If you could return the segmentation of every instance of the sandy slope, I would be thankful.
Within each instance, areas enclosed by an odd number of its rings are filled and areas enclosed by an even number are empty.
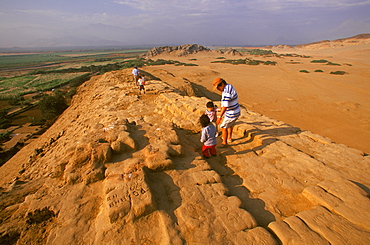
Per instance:
[[[292,125],[330,138],[336,142],[370,153],[370,64],[370,44],[333,49],[323,49],[279,50],[274,52],[285,54],[289,52],[303,55],[310,55],[312,58],[290,57],[279,58],[275,57],[247,56],[242,57],[222,55],[228,59],[250,58],[260,60],[272,60],[277,62],[277,66],[267,66],[263,65],[255,66],[223,64],[212,63],[220,54],[197,54],[184,57],[176,57],[168,55],[155,56],[154,59],[160,58],[177,60],[187,63],[194,63],[199,66],[180,67],[171,65],[161,67],[178,77],[183,77],[212,91],[212,80],[217,77],[222,77],[235,86],[240,94],[240,102],[250,109],[273,118],[280,120]],[[311,60],[326,59],[341,66],[311,63]],[[329,73],[333,71],[344,71],[348,73],[344,75],[334,75]],[[143,70],[152,71],[159,67],[145,67]],[[309,73],[298,72],[306,69]],[[319,69],[325,72],[314,72]]]

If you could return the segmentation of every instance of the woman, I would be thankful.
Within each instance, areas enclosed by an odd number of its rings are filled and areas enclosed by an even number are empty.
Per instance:
[[[221,125],[219,126],[222,130],[222,145],[225,146],[232,142],[232,138],[233,128],[236,122],[240,115],[240,106],[238,102],[238,95],[235,89],[232,85],[227,83],[224,79],[220,78],[216,78],[213,82],[214,89],[222,92],[221,105],[220,112],[216,123]],[[221,119],[224,115],[224,117],[221,124]]]

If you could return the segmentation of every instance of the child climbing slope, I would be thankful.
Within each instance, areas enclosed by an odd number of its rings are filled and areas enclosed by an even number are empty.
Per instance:
[[[141,76],[138,81],[139,89],[140,94],[142,90],[145,95],[145,86],[144,88],[145,84],[145,77],[143,76]]]
[[[211,123],[215,126],[216,130],[216,138],[218,135],[218,128],[216,123],[217,119],[217,114],[218,108],[214,104],[212,101],[208,101],[206,105],[206,109],[205,113],[209,118]]]

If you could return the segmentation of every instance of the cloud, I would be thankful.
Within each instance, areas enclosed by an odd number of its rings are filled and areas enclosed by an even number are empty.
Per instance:
[[[302,0],[304,1],[298,0],[263,0],[259,1],[257,0],[254,4],[261,5],[265,5],[268,9],[270,5],[273,8],[287,9],[292,7],[296,7],[303,6],[311,8],[328,8],[332,9],[346,7],[359,6],[366,5],[370,4],[370,0],[324,0],[326,1],[320,0]]]
[[[60,4],[35,0],[33,4],[23,5],[16,4],[12,0],[12,8],[3,8],[0,13],[0,28],[6,31],[7,40],[24,40],[28,37],[34,38],[33,33],[29,33],[31,26],[39,35],[47,38],[65,35],[81,37],[81,40],[92,37],[108,39],[114,41],[138,43],[139,42],[182,42],[200,43],[245,44],[270,44],[278,40],[287,40],[291,43],[297,44],[301,42],[335,38],[342,32],[341,37],[365,32],[369,32],[369,19],[367,10],[370,5],[370,0],[240,0],[122,0],[114,0],[108,1],[94,0],[78,1],[72,4],[70,0]],[[91,5],[86,5],[86,1],[91,1]],[[41,35],[44,29],[46,34]]]
[[[180,23],[185,21],[189,21],[189,18],[196,18],[203,23],[210,23],[220,21],[232,21],[232,19],[250,23],[258,21],[264,23],[267,21],[277,22],[276,17],[280,17],[279,21],[284,21],[284,17],[290,18],[286,15],[297,15],[296,22],[307,23],[313,19],[302,19],[309,15],[316,16],[318,11],[322,14],[328,14],[328,12],[339,10],[344,11],[356,7],[370,5],[370,0],[278,0],[235,0],[231,1],[221,0],[189,0],[185,1],[175,0],[116,0],[114,3],[130,7],[152,16],[157,21],[172,19],[173,23]]]
[[[344,7],[360,6],[368,5],[370,4],[370,0],[362,1],[364,0],[357,0],[359,1],[353,0],[349,0],[345,1],[335,1],[337,6],[346,6]]]
[[[370,33],[370,23],[367,23],[363,21],[359,21],[352,19],[348,19],[340,25],[335,29],[334,29],[332,33],[337,36],[342,38],[352,36],[361,33]]]
[[[53,26],[63,27],[80,26],[93,23],[114,24],[120,25],[130,19],[124,16],[106,13],[95,13],[91,14],[83,13],[72,13],[60,11],[49,9],[42,10],[38,9],[30,9],[28,10],[17,10],[16,12],[20,13],[20,15],[10,15],[14,19],[13,23],[17,22],[21,22],[36,26],[48,26],[55,25]]]
[[[129,6],[136,9],[144,11],[167,12],[173,12],[175,15],[177,11],[186,12],[206,12],[219,9],[221,7],[226,7],[231,4],[229,4],[224,0],[186,0],[188,1],[170,0],[166,1],[160,0],[122,0],[118,1],[114,1],[115,3]],[[240,2],[237,0],[234,4]]]
[[[50,9],[46,10],[30,9],[26,10],[19,10],[15,11],[18,12],[22,14],[32,15],[37,16],[54,17],[61,16],[61,15],[65,15],[65,13],[58,11]]]

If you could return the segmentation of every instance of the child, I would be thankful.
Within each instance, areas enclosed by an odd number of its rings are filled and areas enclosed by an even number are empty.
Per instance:
[[[204,115],[201,116],[199,120],[202,127],[201,136],[200,142],[204,143],[202,147],[202,152],[203,156],[207,158],[211,156],[210,155],[214,156],[217,154],[216,149],[216,143],[217,145],[216,138],[216,130],[215,125],[211,124],[210,120],[208,116],[204,114]]]
[[[139,85],[139,91],[140,93],[142,89],[145,95],[145,87],[144,89],[145,81],[145,77],[143,76],[142,75],[138,81]]]
[[[211,123],[215,126],[216,130],[216,138],[218,135],[218,131],[216,122],[217,120],[217,108],[212,101],[208,101],[210,102],[207,102],[206,107],[207,108],[205,112],[205,113],[209,118]]]

